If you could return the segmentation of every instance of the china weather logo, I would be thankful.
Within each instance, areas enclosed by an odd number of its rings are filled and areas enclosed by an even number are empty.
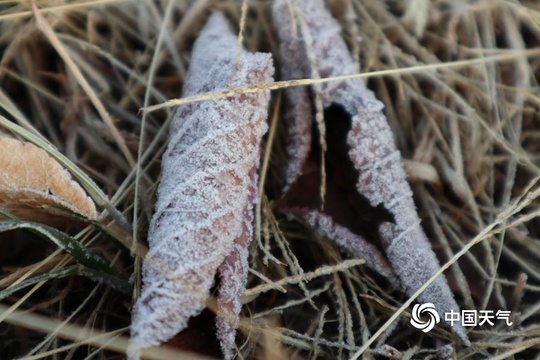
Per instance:
[[[426,333],[432,330],[436,324],[440,322],[440,317],[433,303],[426,303],[422,304],[417,304],[413,306],[412,313],[412,317],[410,321],[411,325],[416,328]]]

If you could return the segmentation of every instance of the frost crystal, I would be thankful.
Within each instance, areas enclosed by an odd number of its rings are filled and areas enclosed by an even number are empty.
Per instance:
[[[291,87],[285,89],[285,96],[284,100],[286,111],[284,116],[288,127],[288,136],[286,140],[287,162],[285,172],[285,191],[301,173],[311,147],[311,130],[313,118],[312,103],[308,87]],[[281,72],[287,80],[305,78],[310,72],[309,66],[304,57],[306,52],[303,40],[298,33],[299,29],[293,29],[289,18],[283,12],[289,10],[278,4],[274,8],[274,20],[279,36],[282,41],[280,46],[281,60]],[[297,35],[293,35],[295,31]]]
[[[333,240],[341,246],[361,257],[365,259],[366,263],[369,263],[372,268],[396,284],[397,280],[387,261],[384,257],[376,248],[376,247],[368,242],[362,237],[349,231],[348,229],[335,223],[330,216],[313,210],[307,212],[300,217],[310,226],[315,229],[321,234]]]
[[[384,106],[365,85],[361,78],[324,83],[319,89],[325,110],[339,105],[348,115],[352,126],[347,136],[348,155],[358,173],[355,189],[374,207],[384,207],[392,217],[394,221],[382,221],[378,228],[384,251],[406,293],[413,294],[441,267],[421,227],[412,196],[412,192],[406,180],[399,151],[395,147],[392,132],[382,111]],[[289,5],[287,0],[278,0],[274,3],[273,14],[275,26],[282,41],[281,50],[284,80],[310,77],[309,65],[314,63],[321,78],[332,77],[357,73],[357,69],[340,34],[340,26],[327,10],[322,0],[298,0]],[[311,126],[313,119],[310,102],[298,104],[299,99],[310,96],[306,88],[290,88],[287,92],[290,115],[290,134],[295,137],[289,145],[288,154],[293,160],[286,174],[286,186],[290,187],[302,172],[311,142]],[[302,217],[306,222],[360,256],[373,253],[364,241],[353,233],[348,241],[343,239],[346,230],[315,210]],[[445,312],[459,309],[444,277],[440,277],[419,297],[419,302],[433,302],[443,318]],[[383,274],[380,261],[372,255],[365,258],[371,266]],[[468,344],[468,339],[463,327],[453,326],[456,333]],[[326,119],[328,131],[342,119]],[[319,91],[314,87],[311,91]]]
[[[240,307],[239,296],[245,287],[248,269],[247,248],[252,236],[252,215],[256,192],[257,171],[261,138],[267,130],[266,124],[269,90],[220,99],[188,104],[178,109],[171,127],[168,147],[162,159],[162,179],[158,189],[156,208],[151,223],[148,237],[149,251],[143,263],[143,286],[141,295],[134,307],[131,331],[130,351],[132,358],[137,358],[139,350],[166,342],[186,327],[189,318],[202,312],[217,271],[221,276],[218,300],[220,307],[217,319],[217,333],[226,359],[231,358]],[[237,74],[231,84],[235,63],[237,40],[222,13],[215,13],[210,18],[193,47],[190,67],[185,81],[183,95],[187,96],[229,88],[271,82],[274,71],[270,54],[242,52]]]

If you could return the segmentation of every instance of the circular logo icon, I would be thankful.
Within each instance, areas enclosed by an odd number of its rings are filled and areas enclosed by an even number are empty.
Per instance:
[[[440,322],[440,317],[433,303],[427,303],[423,304],[415,304],[412,310],[412,317],[410,321],[411,325],[416,328],[421,330],[425,333],[431,331],[436,324]],[[426,314],[430,319],[425,320]]]

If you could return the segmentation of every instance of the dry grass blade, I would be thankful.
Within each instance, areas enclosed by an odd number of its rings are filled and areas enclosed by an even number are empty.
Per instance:
[[[252,86],[233,88],[213,93],[208,93],[181,98],[168,100],[165,103],[141,108],[142,112],[151,112],[195,102],[225,98],[237,95],[253,93],[258,91],[273,90],[299,86],[314,85],[337,81],[341,81],[351,79],[366,79],[391,75],[411,74],[448,69],[465,67],[482,64],[490,62],[503,62],[521,58],[527,58],[540,56],[540,49],[536,49],[509,51],[505,51],[498,55],[493,55],[475,59],[444,62],[444,63],[420,65],[396,69],[375,71],[350,75],[337,76],[329,78],[280,81]]]
[[[90,1],[82,2],[65,4],[57,6],[52,6],[45,8],[40,9],[40,12],[44,14],[51,12],[56,12],[64,10],[72,10],[80,8],[88,8],[95,7],[100,5],[113,4],[127,0],[92,0]],[[22,18],[31,17],[33,13],[32,9],[27,11],[20,11],[14,12],[10,14],[4,14],[0,15],[0,21],[4,21]]]
[[[135,161],[131,153],[127,147],[125,141],[120,134],[109,114],[102,103],[99,99],[96,93],[82,73],[79,67],[73,60],[66,48],[61,42],[53,30],[42,15],[36,5],[35,1],[32,1],[32,11],[36,19],[38,28],[42,31],[54,47],[58,53],[72,72],[81,86],[89,97],[98,112],[109,128],[118,145],[129,164],[133,168]]]
[[[304,282],[310,281],[318,277],[335,273],[336,272],[344,271],[350,268],[364,264],[366,262],[361,259],[356,259],[354,260],[347,260],[337,265],[331,266],[326,266],[311,272],[300,275],[293,276],[285,278],[270,284],[260,285],[254,288],[246,290],[243,295],[244,298],[252,300],[253,297],[265,292],[278,288],[284,285],[298,284]]]
[[[75,325],[64,324],[59,332],[59,336],[72,340],[80,344],[91,344],[125,354],[127,349],[128,341],[128,337],[118,337],[114,340],[110,342],[111,333],[107,332],[100,332],[95,329],[89,329]],[[56,331],[60,325],[59,321],[40,315],[15,310],[10,312],[4,320],[10,323],[19,325],[24,328],[33,329],[45,333]],[[165,360],[173,358],[175,359],[204,360],[209,360],[212,358],[186,353],[178,350],[163,348],[145,350],[142,354],[146,359]],[[0,304],[0,313],[6,313],[9,309],[5,306]]]

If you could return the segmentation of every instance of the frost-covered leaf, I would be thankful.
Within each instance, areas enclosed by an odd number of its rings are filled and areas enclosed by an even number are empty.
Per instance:
[[[330,239],[334,240],[336,243],[366,260],[372,268],[387,278],[394,283],[398,283],[396,277],[389,264],[387,259],[380,253],[374,245],[370,243],[362,236],[354,233],[345,227],[339,225],[333,221],[332,217],[319,211],[313,210],[304,213],[300,216],[309,226],[315,229],[320,233]]]
[[[359,78],[325,83],[319,88],[309,89],[313,93],[320,91],[325,112],[328,152],[333,154],[327,156],[328,192],[323,214],[318,212],[321,202],[311,200],[319,193],[312,190],[320,165],[312,155],[318,146],[311,131],[313,122],[310,106],[295,104],[296,99],[310,95],[307,89],[288,89],[291,134],[294,138],[287,151],[293,160],[286,175],[286,183],[289,191],[280,202],[280,206],[286,211],[303,219],[359,256],[364,256],[371,266],[384,275],[381,263],[361,235],[367,233],[385,254],[406,293],[412,294],[426,282],[441,267],[420,224],[410,187],[406,181],[400,154],[395,146],[392,132],[382,111],[383,105]],[[309,64],[316,64],[318,75],[323,78],[354,74],[358,71],[340,34],[340,26],[327,10],[322,0],[300,0],[290,3],[284,0],[274,2],[273,14],[275,26],[282,41],[281,49],[283,77],[287,79],[310,77]],[[433,302],[444,319],[444,312],[459,309],[444,277],[439,277],[418,299],[423,302]],[[455,332],[468,344],[467,336],[463,328],[454,325]],[[353,234],[347,241],[343,241],[344,227]],[[298,189],[305,191],[309,189],[312,194],[298,195]],[[366,225],[371,222],[376,234],[372,234]],[[366,213],[373,214],[372,219],[362,220]]]
[[[62,208],[95,220],[97,215],[95,205],[78,183],[74,181],[68,171],[42,149],[30,143],[22,142],[18,140],[0,135],[0,192],[0,207],[23,219],[41,221],[49,221],[53,213],[56,215],[60,212],[54,212],[54,208]]]
[[[244,289],[247,277],[247,246],[252,236],[253,207],[256,197],[256,185],[261,139],[267,130],[266,119],[270,95],[267,90],[220,99],[188,104],[179,108],[171,125],[168,147],[162,159],[162,174],[155,210],[148,235],[149,251],[143,263],[143,286],[141,295],[134,307],[131,331],[131,353],[134,358],[140,349],[159,344],[169,339],[186,327],[189,318],[202,312],[217,271],[221,276],[218,299],[217,333],[225,358],[231,358],[240,307],[239,296]],[[238,70],[232,82],[237,48],[237,40],[222,13],[215,13],[210,18],[193,47],[190,66],[184,85],[183,97],[228,88],[272,82],[273,68],[270,54],[252,53],[242,50]]]

